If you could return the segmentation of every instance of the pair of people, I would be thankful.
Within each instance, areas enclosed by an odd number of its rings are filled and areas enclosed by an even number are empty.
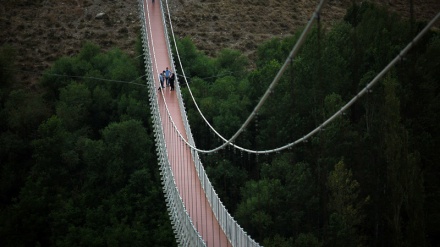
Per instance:
[[[162,88],[164,88],[164,80],[166,83],[167,88],[169,86],[171,87],[171,91],[175,91],[174,90],[175,74],[170,71],[167,66],[167,68],[163,72],[159,74],[159,78],[161,86],[159,89]]]

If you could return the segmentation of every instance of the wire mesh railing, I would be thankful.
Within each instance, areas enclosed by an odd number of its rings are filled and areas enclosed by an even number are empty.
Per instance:
[[[227,237],[232,246],[238,246],[259,247],[260,245],[248,235],[246,231],[241,227],[239,225],[232,215],[231,216],[219,197],[211,183],[203,166],[198,153],[192,149],[192,156],[199,180],[215,216],[221,228]],[[187,141],[190,145],[195,146],[195,144],[186,112],[186,109],[184,104],[179,86],[177,86],[176,89],[181,114],[188,140]],[[174,34],[171,23],[169,20],[170,25],[165,22],[166,29],[165,27],[167,46],[170,52],[171,50],[167,28],[171,30],[171,34]],[[171,55],[170,60],[172,64],[173,71],[175,71],[175,63]],[[166,6],[169,14],[168,5],[168,1],[165,0]],[[178,81],[176,76],[176,85],[179,85]],[[163,20],[165,20],[165,16],[163,16]],[[170,38],[174,40],[174,36]],[[167,17],[170,21],[170,16]],[[161,12],[164,14],[165,10]]]
[[[168,157],[162,124],[162,120],[160,115],[158,101],[156,94],[150,50],[150,44],[148,41],[149,22],[145,15],[145,1],[139,0],[140,17],[142,21],[142,40],[144,49],[146,69],[150,100],[150,105],[152,112],[158,158],[162,177],[162,182],[168,209],[176,238],[179,244],[185,246],[205,246],[204,242],[195,228],[186,209],[182,199],[179,194],[172,172]],[[197,152],[191,152],[192,156],[199,180],[204,191],[213,213],[227,237],[229,242],[234,246],[260,246],[241,228],[233,217],[228,212],[215,191],[204,169]],[[179,85],[177,86],[176,90],[182,118],[189,143],[194,146],[194,142],[182,98]],[[163,24],[164,25],[168,52],[171,63],[170,67],[175,71],[174,61],[171,52],[171,48],[168,37],[168,27],[163,9],[162,1],[160,1]]]
[[[177,188],[176,183],[171,168],[168,157],[161,116],[160,116],[158,100],[156,96],[156,92],[152,64],[150,44],[148,40],[148,33],[150,30],[149,18],[146,18],[145,14],[146,6],[144,0],[139,0],[138,5],[140,12],[140,19],[142,22],[142,26],[141,30],[142,34],[142,42],[144,55],[144,59],[147,78],[147,86],[149,90],[149,94],[150,106],[152,114],[153,127],[156,146],[156,150],[160,167],[160,171],[164,194],[169,215],[170,215],[172,225],[176,240],[179,246],[206,246],[205,242],[195,228],[187,211]]]

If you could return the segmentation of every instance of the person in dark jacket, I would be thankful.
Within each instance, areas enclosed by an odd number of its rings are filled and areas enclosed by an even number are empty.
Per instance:
[[[171,89],[171,91],[174,91],[175,75],[174,73],[171,73],[169,80],[170,85]]]

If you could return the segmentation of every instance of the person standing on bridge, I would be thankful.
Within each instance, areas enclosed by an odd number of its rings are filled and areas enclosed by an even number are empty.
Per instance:
[[[169,82],[169,78],[171,74],[171,72],[168,68],[167,66],[165,72],[164,70],[166,81],[166,85],[167,87],[170,86]]]
[[[169,80],[170,85],[171,89],[171,91],[174,91],[175,75],[175,74],[171,72],[171,74]]]
[[[164,88],[164,75],[165,71],[161,72],[163,73],[159,73],[159,75],[160,85],[159,90],[162,88]]]

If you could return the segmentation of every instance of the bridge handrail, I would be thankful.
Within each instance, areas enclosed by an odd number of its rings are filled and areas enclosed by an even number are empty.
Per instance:
[[[150,52],[150,46],[148,40],[148,36],[146,32],[147,28],[147,21],[145,15],[145,9],[144,0],[139,0],[138,2],[140,13],[140,19],[142,22],[142,41],[145,65],[146,65],[147,84],[149,91],[149,95],[150,105],[152,113],[152,117],[156,148],[160,169],[161,178],[167,207],[176,239],[180,246],[195,246],[199,247],[206,246],[205,242],[197,231],[186,209],[182,199],[177,189],[176,183],[172,172],[168,157],[164,135],[164,131],[161,122],[161,117],[159,111],[159,107],[158,100],[155,94],[156,92],[154,79],[153,75],[154,71],[152,67],[152,62]]]
[[[252,239],[229,213],[216,192],[209,179],[203,166],[198,153],[192,149],[190,149],[199,180],[215,216],[221,228],[224,232],[232,246],[261,247],[256,241]],[[178,81],[178,77],[176,77],[176,91],[183,121],[188,140],[191,145],[195,146],[195,144],[186,112]],[[169,21],[165,23],[165,27],[166,38],[170,56],[172,54],[169,40],[170,36],[168,36],[168,27],[171,31],[172,37],[175,45],[174,33],[170,17],[168,15]],[[175,70],[175,65],[172,56],[170,58],[174,72]],[[168,1],[165,0],[168,14],[169,12],[168,5]],[[162,8],[162,14],[165,15],[164,12]],[[165,20],[165,16],[164,16],[163,20]]]

